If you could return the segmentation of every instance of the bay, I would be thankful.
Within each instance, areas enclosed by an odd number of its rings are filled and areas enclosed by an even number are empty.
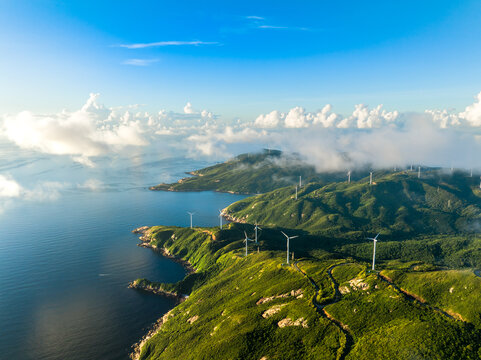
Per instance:
[[[175,305],[172,299],[127,289],[128,282],[140,277],[165,282],[175,282],[185,277],[185,270],[178,264],[150,250],[136,246],[138,239],[130,230],[143,225],[166,225],[189,226],[187,211],[195,212],[194,226],[215,226],[219,224],[218,210],[244,197],[239,195],[205,192],[174,193],[149,191],[148,186],[163,181],[173,181],[183,176],[185,171],[206,166],[206,162],[175,158],[157,159],[154,153],[120,159],[100,159],[95,168],[89,169],[65,159],[23,154],[6,157],[10,149],[3,149],[4,153],[0,162],[0,172],[21,181],[26,193],[22,198],[4,201],[0,221],[0,359],[127,359],[131,345],[140,339],[154,321]]]

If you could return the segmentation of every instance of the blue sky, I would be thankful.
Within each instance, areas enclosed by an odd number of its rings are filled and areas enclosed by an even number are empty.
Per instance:
[[[12,113],[27,109],[37,112],[45,112],[79,108],[91,92],[101,93],[103,101],[109,105],[144,104],[146,110],[155,111],[163,108],[180,111],[188,100],[199,108],[209,109],[227,120],[237,117],[248,120],[275,109],[285,111],[295,106],[302,106],[313,111],[330,102],[338,113],[350,113],[355,104],[383,105],[387,110],[414,111],[436,108],[455,108],[460,111],[473,102],[473,96],[481,90],[481,3],[477,1],[345,1],[336,3],[331,1],[246,1],[236,4],[224,1],[188,1],[176,2],[4,0],[0,2],[0,113]]]

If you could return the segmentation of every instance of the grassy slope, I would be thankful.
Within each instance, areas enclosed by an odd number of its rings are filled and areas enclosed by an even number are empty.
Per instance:
[[[436,271],[409,271],[389,270],[382,273],[393,280],[397,285],[409,292],[416,294],[429,303],[440,308],[449,313],[458,314],[465,320],[474,324],[478,327],[481,327],[481,299],[479,295],[481,292],[481,278],[474,275],[472,270],[458,270]]]
[[[404,359],[410,356],[436,359],[447,358],[476,358],[481,335],[468,324],[445,319],[440,315],[407,300],[373,275],[366,275],[365,264],[334,258],[323,252],[322,259],[301,259],[299,265],[320,287],[319,295],[305,277],[292,267],[282,266],[284,252],[266,250],[269,244],[277,241],[269,238],[271,233],[265,233],[260,253],[253,253],[244,259],[242,236],[246,225],[230,224],[228,229],[208,228],[189,229],[173,227],[152,227],[152,243],[160,247],[167,247],[172,253],[192,262],[199,270],[178,284],[158,284],[171,290],[192,291],[189,298],[172,311],[172,315],[157,334],[148,341],[142,352],[141,359],[168,359],[177,358],[200,359],[259,359],[265,356],[269,359],[334,359],[344,350],[346,337],[335,323],[319,314],[311,304],[311,297],[316,296],[320,303],[330,304],[324,309],[338,321],[345,325],[355,342],[347,358],[380,359],[384,353],[391,359]],[[359,276],[371,287],[366,290],[352,290],[338,302],[332,303],[334,287],[327,274],[327,268],[346,261],[352,263],[334,268],[333,276],[342,286],[349,286],[349,280]],[[279,327],[278,322],[285,318],[305,320],[308,327],[298,326]],[[265,311],[277,305],[283,305],[280,311],[268,318],[261,316]],[[283,294],[289,294],[257,306],[259,299]],[[292,296],[292,292],[301,289],[303,297]]]
[[[228,213],[249,223],[258,222],[264,224],[259,247],[262,252],[243,257],[243,233],[245,229],[252,239],[252,224],[232,224],[222,231],[217,228],[189,229],[173,227],[154,227],[151,232],[153,245],[168,248],[171,253],[191,262],[199,270],[177,284],[153,284],[165,290],[190,295],[188,299],[172,311],[173,315],[143,349],[142,359],[186,358],[199,359],[311,359],[335,359],[348,349],[347,359],[395,359],[418,358],[443,359],[473,359],[481,357],[481,324],[476,296],[481,281],[468,272],[435,270],[431,262],[452,266],[481,265],[481,239],[457,233],[470,231],[481,216],[480,194],[471,179],[461,175],[445,176],[433,173],[420,181],[412,174],[379,174],[375,176],[377,184],[371,187],[365,181],[351,184],[318,182],[305,185],[300,192],[298,201],[293,200],[293,187],[279,189],[235,203],[227,209]],[[225,164],[206,169],[188,185],[180,185],[173,190],[193,190],[202,183],[205,188],[222,191],[259,192],[255,180],[243,179],[234,168],[240,165],[234,162],[225,175]],[[423,298],[431,305],[460,314],[467,322],[452,320],[428,307],[411,301],[375,275],[366,273],[366,264],[358,260],[371,260],[372,244],[363,240],[364,234],[383,233],[377,249],[381,267],[399,286]],[[285,240],[279,231],[280,227],[291,235],[301,235],[291,242],[291,248],[301,260],[299,266],[319,286],[319,293],[306,278],[292,267],[281,266],[285,256]],[[256,305],[259,298],[287,294],[302,288],[303,297],[289,296],[274,299],[264,304]],[[286,318],[305,320],[308,327],[298,326],[278,327],[279,321]],[[327,274],[332,265],[349,262],[333,269],[332,276],[344,290],[341,298],[336,297],[335,285]],[[272,180],[272,174],[279,174],[275,168],[271,174],[258,167],[258,176],[269,174],[269,183],[261,186],[264,190],[280,184]],[[275,305],[283,305],[279,312],[268,318],[261,315]],[[352,286],[353,277],[370,286],[363,290]],[[313,297],[334,322],[313,307]],[[217,181],[222,176],[226,176],[225,189]],[[292,183],[296,181],[297,171],[290,173]],[[356,260],[341,257],[352,255]],[[255,177],[255,172],[246,172]]]
[[[147,343],[142,352],[142,359],[170,359],[175,358],[202,359],[258,359],[264,356],[271,358],[299,358],[335,359],[342,335],[336,327],[328,321],[318,317],[309,300],[316,293],[306,278],[290,267],[281,266],[283,254],[278,252],[264,251],[243,258],[243,225],[231,224],[229,229],[221,231],[217,228],[199,229],[189,229],[173,227],[155,227],[151,229],[152,245],[168,248],[171,253],[184,258],[197,267],[198,271],[177,284],[153,284],[170,291],[187,292],[192,289],[191,297],[174,309],[172,318],[164,324],[160,332]],[[285,318],[290,318],[294,321],[303,318],[308,326],[279,328],[276,323]],[[273,306],[285,304],[279,312],[268,318],[263,318],[262,313]],[[255,304],[261,298],[289,293],[289,296],[272,300],[264,304]],[[302,289],[302,297],[291,296],[291,291]],[[188,320],[198,316],[192,324]]]
[[[211,190],[247,194],[264,193],[282,187],[299,183],[299,176],[302,176],[303,183],[315,181],[325,184],[334,181],[345,181],[347,172],[316,173],[314,167],[304,163],[294,156],[287,156],[278,151],[272,150],[254,154],[243,154],[223,163],[192,172],[193,177],[184,178],[173,184],[160,184],[149,188],[153,190],[184,191],[198,191]],[[367,171],[352,172],[352,179],[358,179],[367,175]]]
[[[376,185],[370,186],[366,180],[350,184],[344,183],[333,183],[326,185],[316,183],[306,184],[298,194],[298,201],[294,197],[294,189],[290,187],[278,189],[266,194],[250,197],[235,203],[228,207],[226,212],[236,218],[272,226],[279,225],[288,228],[302,229],[314,234],[346,237],[379,232],[385,235],[405,236],[415,234],[429,234],[467,232],[472,222],[481,219],[481,202],[477,191],[473,191],[472,185],[473,179],[462,176],[450,177],[448,182],[441,177],[419,179],[413,174],[397,173],[385,175],[378,179]]]

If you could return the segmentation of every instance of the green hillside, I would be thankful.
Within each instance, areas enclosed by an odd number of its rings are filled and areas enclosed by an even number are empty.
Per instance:
[[[479,359],[481,355],[481,280],[472,269],[481,267],[481,238],[477,238],[481,217],[481,193],[477,179],[458,172],[448,174],[436,169],[424,169],[420,180],[415,172],[378,171],[374,173],[374,184],[369,185],[369,172],[358,172],[349,185],[344,174],[316,174],[314,169],[300,165],[281,163],[282,153],[267,153],[242,155],[228,162],[194,172],[195,176],[171,185],[161,185],[159,189],[177,191],[211,190],[249,193],[268,192],[241,200],[224,209],[224,215],[234,221],[223,228],[185,228],[162,226],[152,227],[144,235],[144,246],[161,249],[188,262],[197,270],[178,283],[168,284],[142,279],[133,282],[133,287],[185,298],[183,302],[162,318],[161,325],[141,347],[139,359],[340,359]],[[377,272],[371,272],[372,242],[364,238],[381,232],[377,248]],[[254,239],[254,222],[261,225],[258,243],[248,242],[249,255],[245,257],[244,232]],[[281,231],[297,236],[290,243],[291,264],[286,265],[286,239]],[[300,173],[306,181],[295,199],[295,186]]]
[[[478,185],[473,179],[462,174],[456,174],[452,176],[443,176],[434,172],[426,173],[424,178],[418,179],[416,173],[402,172],[378,176],[372,186],[367,179],[349,184],[345,183],[331,183],[327,185],[320,183],[309,183],[301,188],[296,201],[293,186],[278,189],[265,194],[247,198],[231,205],[225,210],[225,214],[239,221],[257,222],[266,226],[281,226],[286,228],[301,229],[313,234],[334,237],[352,238],[370,234],[380,233],[391,238],[396,237],[404,237],[423,234],[449,234],[473,232],[481,218],[481,200]]]
[[[198,271],[177,284],[152,283],[147,280],[137,280],[165,290],[191,295],[164,317],[163,324],[153,337],[148,340],[142,348],[139,359],[362,359],[395,359],[418,358],[443,359],[477,359],[480,353],[481,335],[477,321],[467,322],[459,321],[436,311],[427,305],[413,301],[375,273],[366,272],[367,264],[350,259],[342,259],[324,251],[321,258],[303,257],[290,266],[283,265],[285,252],[268,249],[269,244],[275,244],[274,231],[264,233],[259,253],[254,243],[249,245],[250,254],[244,258],[243,232],[251,225],[231,224],[222,231],[218,228],[202,228],[152,227],[148,233],[150,245],[167,248],[171,253],[190,261]],[[461,316],[475,319],[480,305],[473,295],[469,303],[471,311]],[[481,279],[470,278],[470,287],[480,287]],[[404,274],[411,270],[392,265],[397,274]],[[438,290],[442,294],[446,287],[433,288],[433,304]],[[401,281],[399,275],[392,281]]]
[[[153,190],[174,191],[203,191],[207,190],[245,194],[254,194],[267,192],[285,186],[299,184],[299,175],[304,183],[315,181],[324,184],[332,182],[343,181],[347,180],[347,171],[317,173],[314,167],[303,162],[298,156],[285,154],[276,150],[265,150],[259,153],[242,154],[228,161],[199,170],[191,172],[193,176],[184,178],[173,184],[160,184],[149,188]],[[352,171],[351,179],[359,179],[368,175],[370,171],[364,170]]]

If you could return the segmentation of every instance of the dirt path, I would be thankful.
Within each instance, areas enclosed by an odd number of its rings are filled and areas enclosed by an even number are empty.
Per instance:
[[[461,320],[453,316],[441,309],[437,307],[431,305],[422,300],[420,297],[410,293],[404,290],[398,286],[387,277],[382,275],[379,272],[378,277],[381,281],[385,282],[390,285],[407,300],[414,303],[417,303],[424,307],[442,315],[452,320],[461,321]]]
[[[349,331],[347,326],[341,322],[334,318],[329,314],[328,314],[324,308],[328,305],[333,304],[339,301],[342,297],[340,293],[338,288],[338,284],[332,275],[332,270],[339,266],[345,265],[351,263],[347,263],[335,264],[328,268],[327,273],[334,287],[335,294],[333,299],[322,304],[322,305],[318,303],[316,298],[320,289],[313,279],[303,270],[298,266],[298,260],[292,265],[295,269],[308,279],[315,289],[317,291],[314,295],[311,300],[312,303],[315,307],[317,312],[323,317],[330,321],[343,333],[345,338],[345,342],[344,346],[339,348],[337,356],[337,360],[343,360],[351,350],[353,343],[353,338]]]

